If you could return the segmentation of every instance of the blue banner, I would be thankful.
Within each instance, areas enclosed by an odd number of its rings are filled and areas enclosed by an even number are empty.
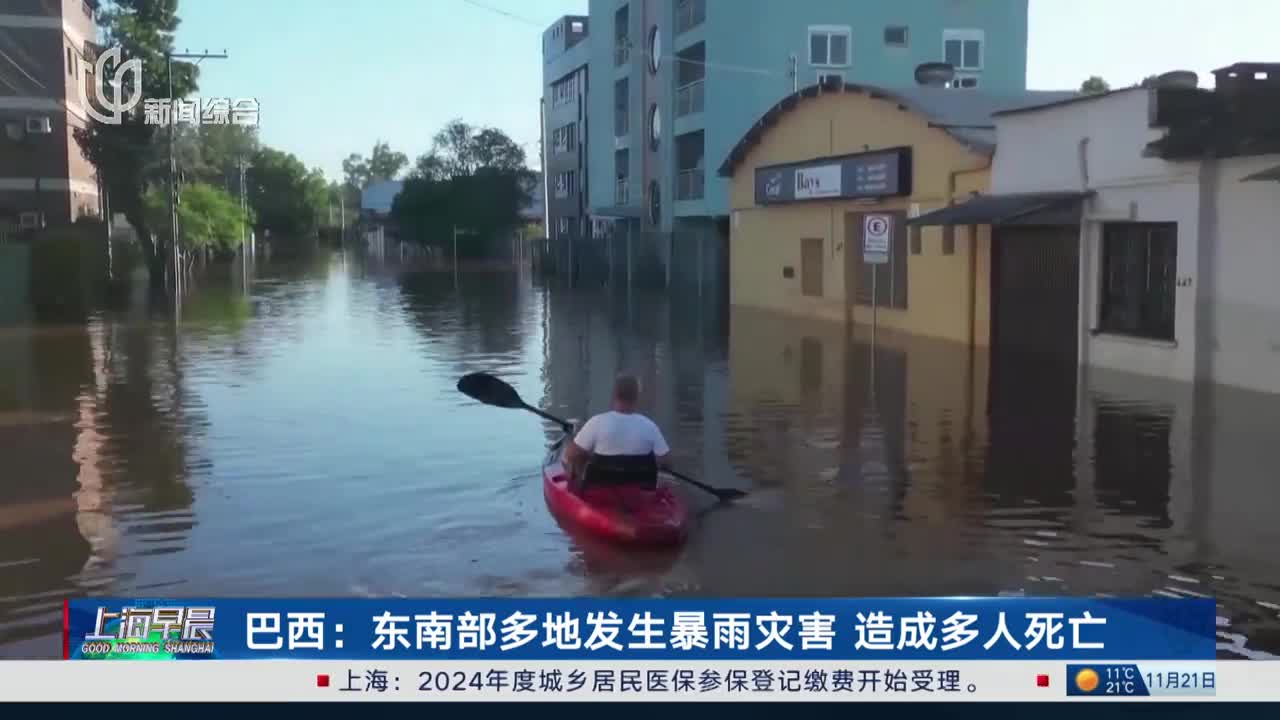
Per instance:
[[[591,660],[1097,660],[1211,660],[1215,658],[1215,602],[1209,599],[966,598],[633,600],[627,599],[146,599],[96,598],[69,600],[66,616],[65,654],[72,659],[258,659]]]

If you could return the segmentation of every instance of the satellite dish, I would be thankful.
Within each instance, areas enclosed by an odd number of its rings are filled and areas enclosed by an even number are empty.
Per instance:
[[[941,87],[952,81],[955,75],[955,69],[951,64],[943,62],[929,62],[917,66],[915,73],[916,82],[921,85]]]
[[[1175,70],[1159,75],[1156,80],[1156,84],[1160,87],[1167,88],[1184,88],[1193,89],[1198,87],[1198,75],[1196,72],[1187,70]]]

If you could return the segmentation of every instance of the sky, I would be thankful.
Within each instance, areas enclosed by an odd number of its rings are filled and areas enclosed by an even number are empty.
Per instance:
[[[308,166],[322,168],[331,180],[341,177],[341,160],[354,151],[367,156],[376,141],[383,140],[413,160],[429,149],[434,132],[455,117],[476,125],[498,127],[523,146],[533,164],[538,152],[542,31],[564,14],[587,14],[587,0],[187,0],[179,0],[180,25],[175,44],[178,49],[226,51],[230,58],[202,62],[199,97],[258,98],[262,141],[299,156]],[[1199,72],[1202,86],[1212,86],[1211,70],[1239,61],[1280,61],[1274,28],[1280,27],[1280,0],[1029,0],[1028,87],[1035,89],[1077,89],[1084,78],[1099,74],[1115,87],[1135,83],[1149,75],[1180,68]],[[850,4],[893,0],[849,0]]]

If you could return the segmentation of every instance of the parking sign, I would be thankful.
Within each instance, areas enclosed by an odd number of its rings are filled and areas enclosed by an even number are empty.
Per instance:
[[[863,253],[864,263],[871,264],[884,264],[888,262],[892,237],[893,218],[889,215],[869,214],[864,218],[864,232]]]

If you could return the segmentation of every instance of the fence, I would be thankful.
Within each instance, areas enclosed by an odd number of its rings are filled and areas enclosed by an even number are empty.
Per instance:
[[[705,0],[681,0],[676,11],[676,34],[682,33],[699,25],[705,20]]]
[[[600,287],[646,289],[666,289],[685,298],[695,298],[703,302],[725,304],[728,300],[728,244],[726,239],[712,228],[667,233],[632,230],[619,226],[612,235],[604,238],[572,238],[564,237],[540,240],[541,246],[535,249],[533,262],[544,274],[557,277],[565,284],[575,287]]]
[[[704,111],[704,80],[695,80],[677,89],[675,115],[679,117]]]

